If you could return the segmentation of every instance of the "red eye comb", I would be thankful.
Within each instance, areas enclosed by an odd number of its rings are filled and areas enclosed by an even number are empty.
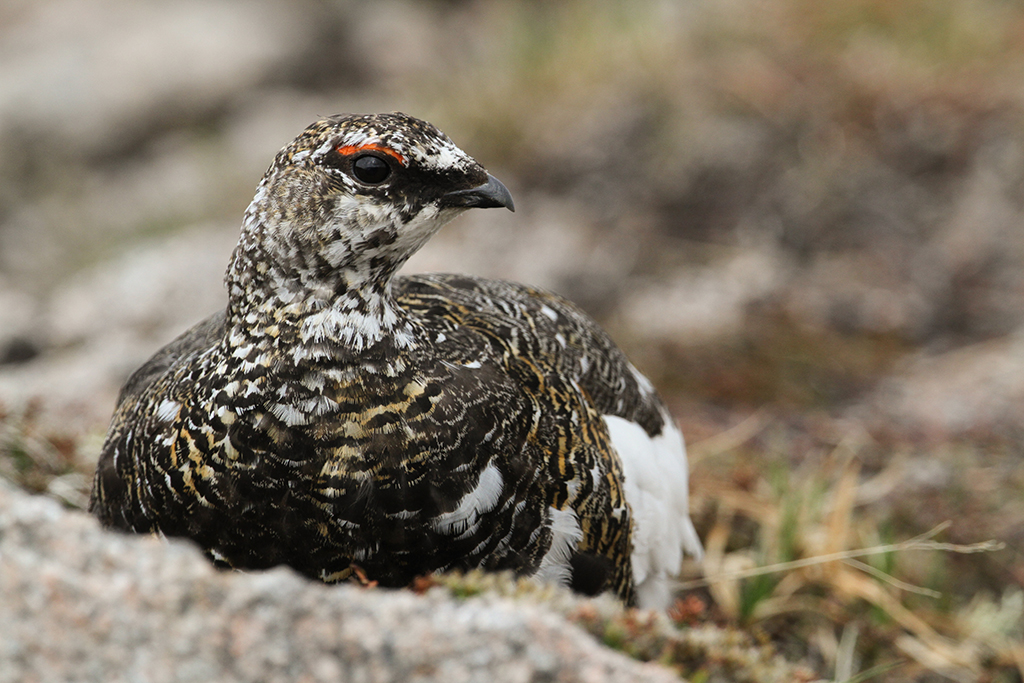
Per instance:
[[[339,154],[346,156],[368,151],[376,151],[391,156],[404,166],[406,165],[403,155],[388,147],[374,143],[359,145],[346,145],[337,147],[336,150]]]

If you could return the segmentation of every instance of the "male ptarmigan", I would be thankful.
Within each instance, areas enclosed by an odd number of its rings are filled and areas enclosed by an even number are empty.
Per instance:
[[[450,569],[511,570],[593,593],[611,589],[628,604],[664,605],[684,551],[698,557],[702,549],[688,515],[687,466],[682,438],[658,395],[596,324],[567,300],[523,285],[456,275],[394,276],[399,267],[442,226],[468,208],[514,207],[507,189],[431,124],[397,114],[335,116],[314,123],[278,154],[257,189],[226,275],[228,307],[182,334],[132,375],[123,389],[95,475],[90,509],[107,525],[125,530],[191,537],[219,563],[243,569],[285,564],[327,582],[344,580],[357,568],[384,586],[405,585],[419,574]]]

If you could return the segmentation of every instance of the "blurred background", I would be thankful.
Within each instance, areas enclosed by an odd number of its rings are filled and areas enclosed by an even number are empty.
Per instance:
[[[757,630],[825,676],[837,678],[896,662],[879,680],[1020,680],[1024,665],[1024,463],[1021,446],[1024,369],[1024,4],[1018,0],[510,0],[376,0],[2,0],[0,15],[0,475],[81,507],[118,389],[128,374],[167,341],[226,302],[221,279],[251,194],[276,151],[317,117],[342,112],[401,111],[430,120],[510,187],[518,212],[472,212],[444,229],[406,269],[453,271],[525,281],[564,293],[594,315],[663,392],[690,441],[695,517],[710,550],[705,574],[898,541],[951,521],[941,538],[962,545],[996,538],[1008,547],[984,555],[917,551],[870,555],[867,569],[836,563],[755,580],[715,582],[688,615]]]

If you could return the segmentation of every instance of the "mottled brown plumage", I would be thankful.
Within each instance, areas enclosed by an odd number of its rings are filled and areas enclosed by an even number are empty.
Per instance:
[[[91,508],[105,524],[121,529],[192,537],[218,561],[244,569],[286,564],[327,582],[343,580],[357,567],[382,585],[399,586],[428,571],[482,567],[565,581],[586,592],[612,589],[627,603],[635,599],[634,582],[644,580],[633,561],[636,518],[627,495],[622,447],[614,445],[607,416],[617,416],[654,441],[675,429],[658,397],[598,326],[565,299],[516,284],[454,275],[394,277],[394,273],[438,228],[467,207],[513,206],[506,189],[430,124],[398,114],[334,117],[315,123],[277,156],[250,205],[227,277],[228,309],[193,327],[131,376],[122,393],[96,474]],[[682,468],[681,527],[672,542],[676,568],[680,546],[700,552],[685,512],[685,457],[678,442]]]

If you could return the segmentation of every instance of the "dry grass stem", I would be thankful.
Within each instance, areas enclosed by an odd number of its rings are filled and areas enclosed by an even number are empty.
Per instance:
[[[933,598],[941,598],[940,592],[911,584],[900,580],[870,565],[855,559],[848,559],[843,562],[850,566],[860,570],[900,590],[917,594]]]
[[[936,550],[961,554],[968,554],[984,552],[994,552],[1005,548],[1005,543],[992,539],[985,541],[966,545],[937,542],[930,539],[947,528],[951,523],[947,520],[923,534],[899,543],[880,545],[867,548],[846,550],[748,569],[717,573],[705,578],[683,582],[678,587],[683,590],[709,586],[717,582],[734,581],[768,574],[784,572],[867,556],[914,550]]]

